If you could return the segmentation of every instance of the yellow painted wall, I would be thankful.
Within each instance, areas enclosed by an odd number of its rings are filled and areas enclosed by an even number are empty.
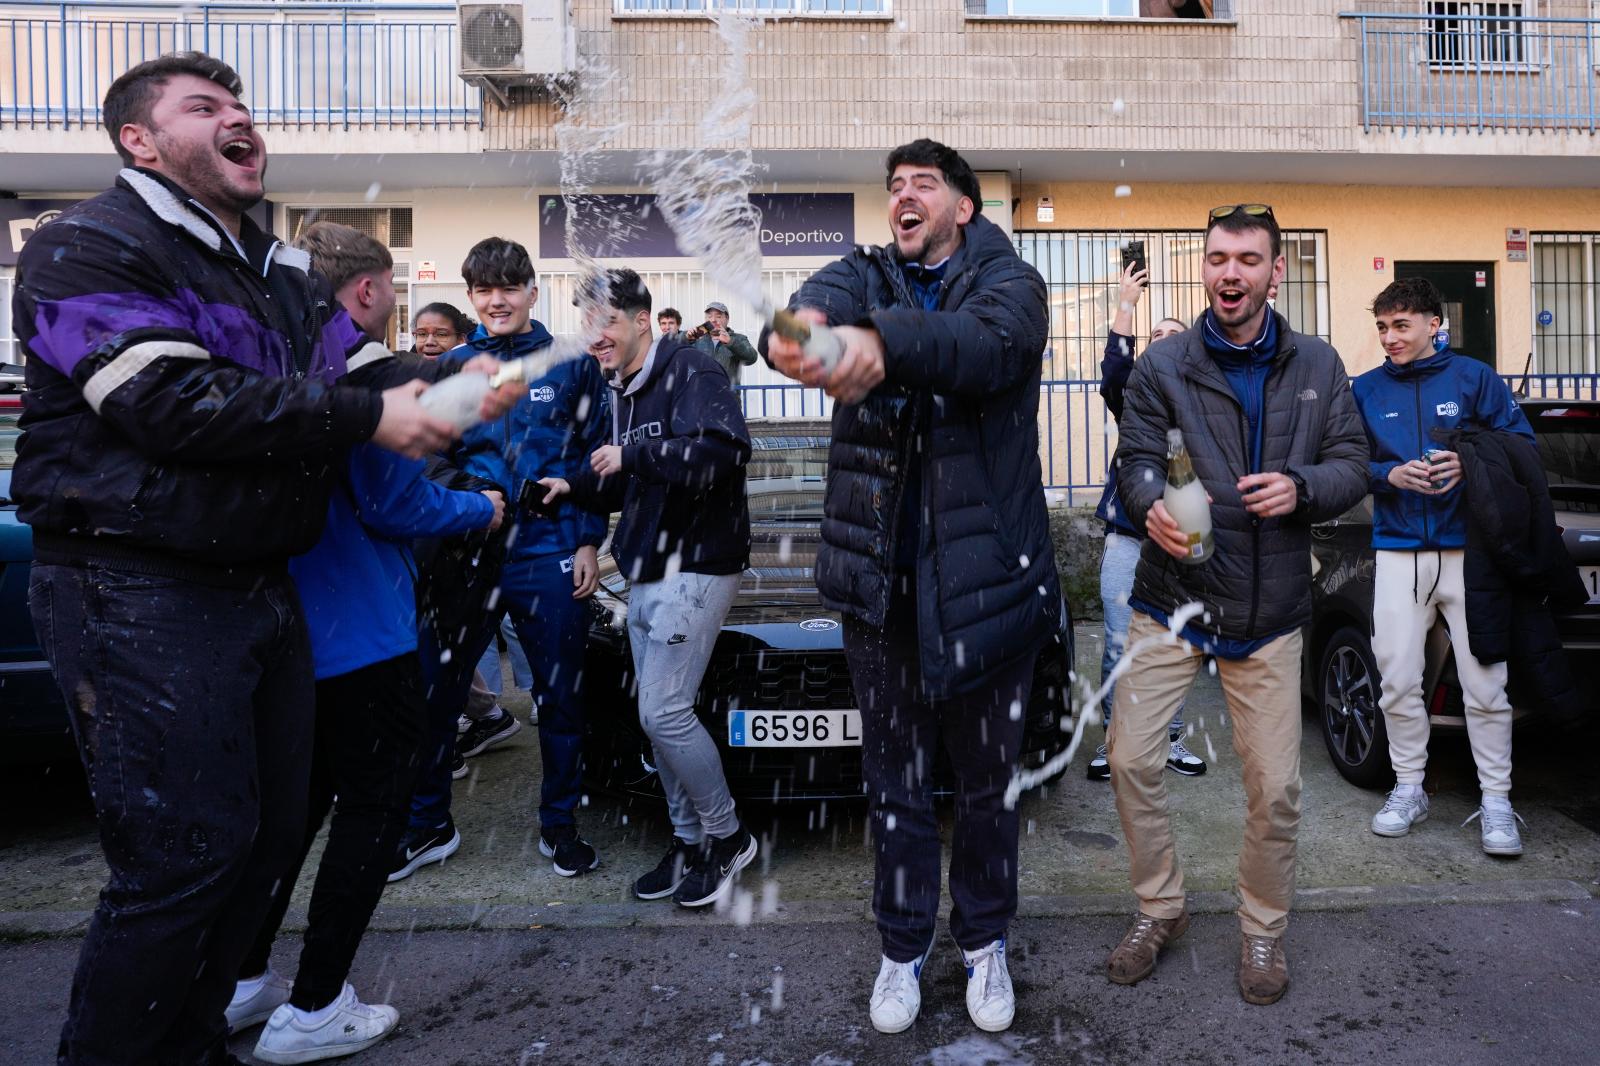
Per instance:
[[[1394,261],[1493,261],[1499,369],[1504,373],[1521,372],[1530,347],[1533,324],[1530,264],[1506,262],[1505,230],[1514,226],[1534,231],[1600,231],[1600,191],[1569,189],[1511,189],[1290,185],[1133,185],[1131,196],[1116,198],[1112,185],[1055,183],[1019,185],[1016,193],[1022,200],[1014,222],[1017,229],[1145,229],[1202,228],[1213,206],[1242,202],[1267,202],[1284,228],[1326,230],[1332,339],[1353,375],[1382,361],[1367,308],[1372,298],[1394,278]],[[1033,214],[1040,196],[1054,199],[1055,223],[1038,224]],[[1385,260],[1383,272],[1373,271],[1373,259]]]

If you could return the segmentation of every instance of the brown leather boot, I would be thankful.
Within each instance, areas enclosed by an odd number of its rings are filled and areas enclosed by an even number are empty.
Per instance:
[[[1159,952],[1166,944],[1182,935],[1188,929],[1189,917],[1186,910],[1173,919],[1160,919],[1140,913],[1127,934],[1110,955],[1107,962],[1108,977],[1115,984],[1132,985],[1150,975],[1155,968]]]
[[[1288,967],[1280,938],[1242,934],[1241,951],[1238,973],[1239,986],[1243,998],[1251,1004],[1268,1005],[1276,1002],[1285,994],[1289,983]]]

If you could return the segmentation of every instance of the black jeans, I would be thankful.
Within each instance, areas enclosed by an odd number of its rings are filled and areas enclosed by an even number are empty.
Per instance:
[[[307,854],[331,807],[332,818],[309,904],[308,921],[290,1003],[308,1012],[331,1004],[341,992],[361,940],[380,897],[407,824],[411,793],[418,769],[425,716],[422,677],[416,654],[408,654],[317,682],[315,738],[306,825],[298,861],[281,882],[255,942],[238,972],[240,979],[265,973],[271,949]]]
[[[933,766],[941,743],[948,754],[955,780],[955,819],[949,875],[952,935],[960,947],[973,951],[1005,935],[1017,907],[1018,813],[1001,802],[1019,758],[1033,669],[1032,658],[998,672],[981,690],[943,700],[928,700],[922,690],[914,593],[896,592],[881,631],[846,618],[843,638],[862,720],[864,773],[875,844],[874,908],[885,956],[899,963],[920,957],[933,939],[940,896],[940,842],[932,795]],[[1012,715],[1013,702],[1023,713]]]
[[[220,1057],[226,1032],[224,1014],[241,960],[269,905],[272,886],[290,869],[303,831],[311,748],[312,658],[297,596],[286,574],[246,592],[97,566],[34,565],[28,594],[35,628],[64,695],[95,807],[101,844],[110,872],[81,949],[57,1059],[64,1065],[202,1063]]]

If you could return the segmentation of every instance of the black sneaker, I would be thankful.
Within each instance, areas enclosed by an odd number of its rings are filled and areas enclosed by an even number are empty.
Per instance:
[[[1198,776],[1206,773],[1207,765],[1205,761],[1187,749],[1179,737],[1169,737],[1169,755],[1167,764],[1170,769],[1186,776]]]
[[[458,780],[467,776],[468,770],[465,760],[458,748],[452,755],[451,776],[452,780]]]
[[[395,858],[393,867],[386,880],[391,883],[407,878],[422,866],[435,863],[441,863],[456,852],[461,844],[461,837],[453,823],[453,819],[448,818],[442,826],[429,830],[408,832]]]
[[[475,721],[458,737],[457,750],[463,758],[474,757],[493,747],[506,741],[520,730],[521,724],[512,714],[497,706],[494,713]]]
[[[1109,780],[1110,774],[1107,750],[1106,745],[1099,745],[1087,766],[1087,779],[1094,781]]]
[[[639,899],[652,900],[672,895],[679,887],[702,848],[700,844],[691,844],[674,835],[665,855],[655,868],[639,877],[634,883],[633,890]]]
[[[555,872],[562,877],[573,877],[597,868],[601,864],[597,853],[591,845],[579,837],[575,826],[554,830],[549,834],[541,833],[539,849],[544,856],[552,859]]]
[[[713,903],[724,895],[738,873],[752,861],[758,852],[757,840],[741,826],[735,833],[725,838],[711,838],[710,847],[697,856],[673,895],[674,902],[686,908],[700,907]]]

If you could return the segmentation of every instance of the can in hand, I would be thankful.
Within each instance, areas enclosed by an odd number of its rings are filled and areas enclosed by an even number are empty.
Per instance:
[[[1444,453],[1448,450],[1438,445],[1429,445],[1425,449],[1421,460],[1431,468],[1437,461],[1436,456]],[[1435,491],[1444,488],[1445,482],[1438,480],[1431,480],[1430,484]]]

